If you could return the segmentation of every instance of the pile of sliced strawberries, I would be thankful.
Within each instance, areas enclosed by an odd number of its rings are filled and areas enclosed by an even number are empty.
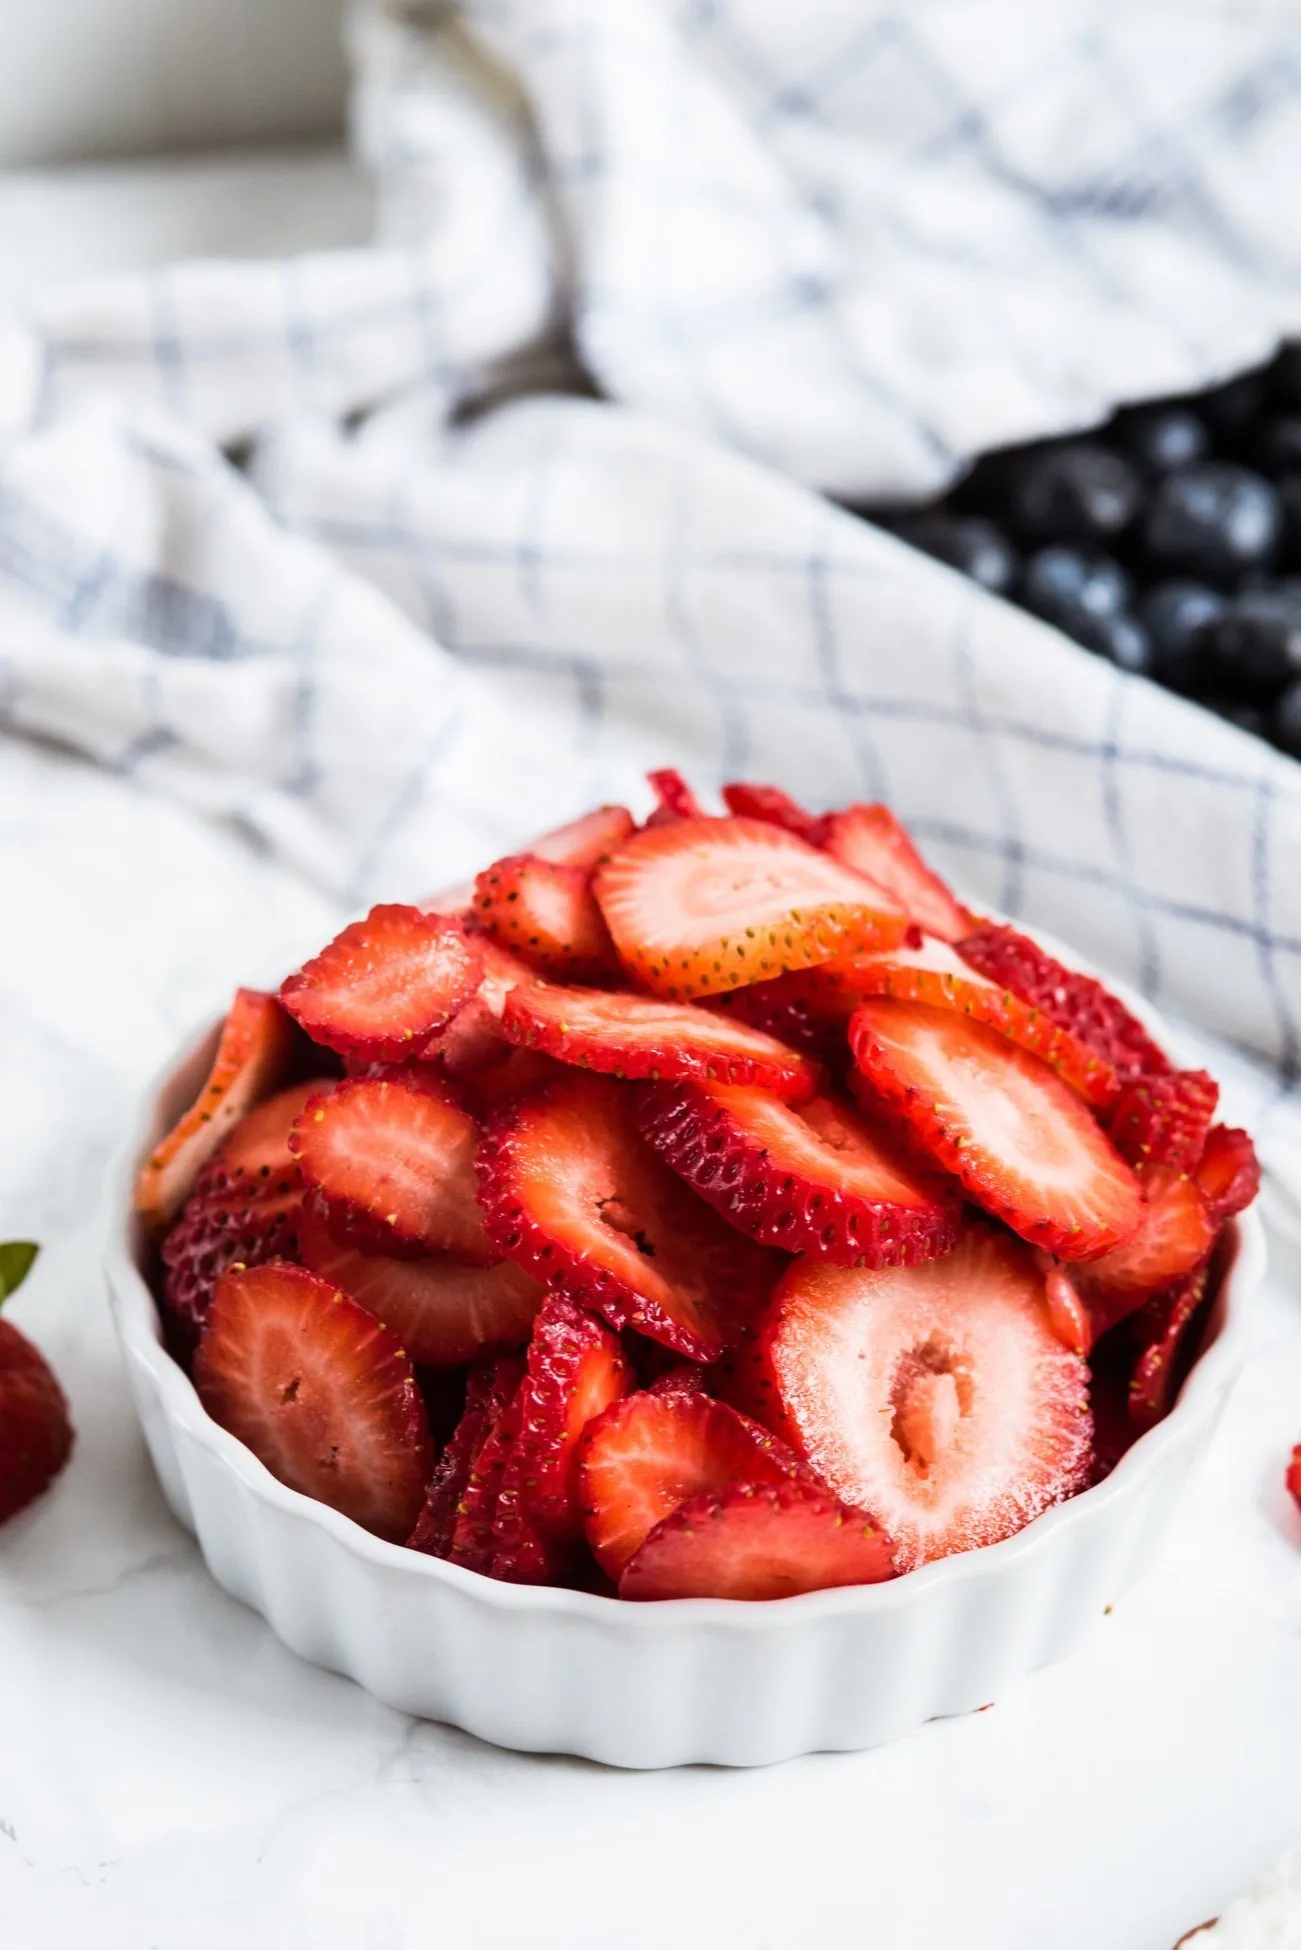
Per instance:
[[[1178,1071],[1119,1000],[1018,932],[969,913],[933,873],[885,806],[853,806],[816,818],[771,786],[728,786],[725,817],[705,814],[677,774],[659,773],[649,819],[609,806],[489,868],[451,901],[376,907],[270,995],[238,994],[202,1094],[141,1170],[138,1203],[158,1242],[159,1292],[172,1340],[209,1412],[281,1479],[388,1539],[497,1579],[567,1585],[637,1600],[698,1596],[762,1599],[892,1577],[933,1559],[999,1540],[1100,1477],[1172,1403],[1206,1315],[1222,1227],[1255,1196],[1260,1173],[1247,1135],[1214,1122],[1218,1089],[1206,1073]]]

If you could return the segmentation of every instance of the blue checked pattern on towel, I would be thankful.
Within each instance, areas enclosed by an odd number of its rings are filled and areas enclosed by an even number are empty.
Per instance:
[[[844,496],[927,493],[984,445],[1094,419],[1119,398],[1194,383],[1251,360],[1301,317],[1301,245],[1286,192],[1301,166],[1301,36],[1281,15],[1076,5],[849,6],[848,1],[478,0],[461,8],[365,9],[355,21],[357,139],[381,191],[376,248],[278,263],[197,263],[45,293],[0,333],[0,712],[5,731],[69,743],[139,785],[234,822],[350,905],[428,889],[599,798],[634,796],[646,766],[676,761],[707,786],[736,775],[776,778],[815,804],[887,797],[969,895],[1051,929],[1217,1040],[1244,1105],[1291,1133],[1301,1037],[1301,774],[1255,740],[1097,661],[841,511],[807,484]],[[603,400],[550,389],[572,372],[566,330]],[[502,386],[517,395],[475,417],[463,406]]]

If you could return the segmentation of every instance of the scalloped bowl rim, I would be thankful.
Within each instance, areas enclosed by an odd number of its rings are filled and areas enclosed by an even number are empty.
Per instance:
[[[131,1196],[139,1164],[157,1140],[160,1099],[214,1040],[222,1018],[215,1019],[168,1060],[144,1092],[145,1114],[113,1167],[110,1193],[115,1221],[104,1264],[124,1353],[144,1370],[174,1427],[205,1446],[228,1473],[259,1501],[320,1529],[357,1556],[385,1570],[444,1584],[501,1612],[545,1613],[623,1622],[631,1632],[663,1632],[686,1620],[763,1633],[800,1619],[851,1614],[872,1615],[924,1600],[936,1588],[993,1577],[1045,1543],[1049,1536],[1089,1520],[1107,1504],[1139,1493],[1204,1400],[1232,1384],[1244,1352],[1246,1302],[1263,1275],[1266,1253],[1262,1219],[1250,1208],[1227,1227],[1231,1242],[1217,1292],[1218,1328],[1199,1354],[1168,1415],[1135,1441],[1105,1480],[1047,1509],[1010,1538],[949,1556],[882,1583],[839,1587],[758,1603],[728,1599],[677,1599],[645,1604],[553,1586],[512,1585],[378,1538],[336,1510],[279,1482],[247,1447],[208,1416],[190,1380],[163,1345],[157,1304],[138,1263],[138,1234]],[[1113,980],[1111,985],[1132,1010],[1176,1049],[1179,1039],[1149,1006]],[[1037,930],[1037,938],[1054,948],[1053,938]]]

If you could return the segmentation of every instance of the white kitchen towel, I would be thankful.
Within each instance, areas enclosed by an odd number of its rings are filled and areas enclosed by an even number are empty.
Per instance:
[[[707,787],[735,774],[777,778],[815,803],[886,796],[970,894],[1050,927],[1248,1059],[1233,1072],[1285,1138],[1301,1044],[1301,774],[1255,740],[1099,662],[812,493],[917,495],[989,442],[1093,419],[1118,398],[1213,377],[1261,353],[1301,312],[1292,191],[1301,157],[1301,33],[1288,15],[1223,7],[930,5],[898,10],[822,0],[791,11],[775,0],[472,0],[462,8],[368,8],[357,18],[357,139],[380,184],[382,234],[374,249],[270,263],[197,263],[38,294],[0,332],[0,712],[8,732],[61,740],[144,787],[229,819],[349,904],[428,888],[595,798],[631,794],[645,765],[678,761]],[[540,390],[572,371],[568,341],[603,400]]]

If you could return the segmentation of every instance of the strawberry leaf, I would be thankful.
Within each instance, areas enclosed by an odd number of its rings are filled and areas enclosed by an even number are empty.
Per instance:
[[[0,1244],[0,1307],[25,1281],[36,1259],[40,1249],[38,1245],[29,1241],[8,1241]]]

